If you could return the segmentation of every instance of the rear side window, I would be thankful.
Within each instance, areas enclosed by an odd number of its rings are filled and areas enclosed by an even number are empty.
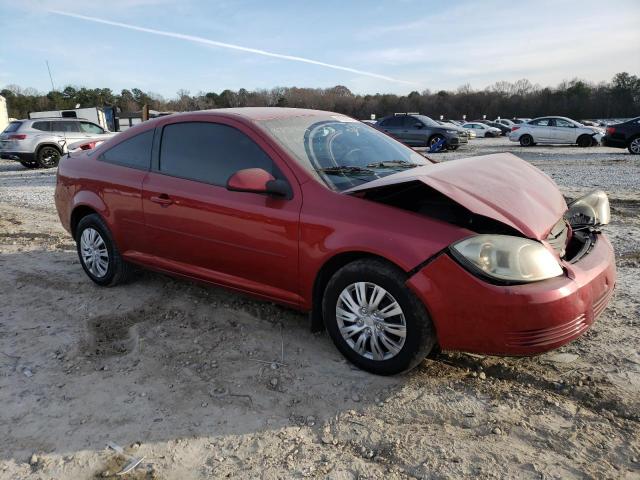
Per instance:
[[[161,172],[169,175],[212,184],[220,186],[225,186],[230,176],[239,170],[247,168],[261,168],[272,174],[276,178],[280,177],[270,157],[252,140],[246,135],[235,128],[220,124],[197,122],[186,122],[164,126],[160,150],[160,161],[159,168]]]
[[[32,124],[32,128],[37,130],[44,131],[48,132],[51,131],[51,122],[47,121],[38,121],[40,122],[35,122]]]
[[[3,133],[9,133],[14,132],[18,130],[22,124],[22,122],[18,122],[14,121],[14,122],[9,123],[7,127],[3,130]]]
[[[403,122],[403,117],[401,116],[395,116],[387,119],[382,122],[381,123],[382,126],[387,127],[401,127]]]
[[[51,131],[57,132],[68,133],[75,133],[79,132],[78,122],[68,121],[51,121]]]
[[[150,164],[154,130],[152,129],[121,142],[100,155],[99,159],[105,162],[124,166],[144,170],[149,170]]]

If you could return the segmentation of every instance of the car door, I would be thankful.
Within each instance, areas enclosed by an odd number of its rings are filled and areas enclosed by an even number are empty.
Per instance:
[[[86,121],[79,122],[80,129],[84,137],[89,138],[93,138],[102,136],[108,133],[101,127],[93,123]]]
[[[399,116],[402,120],[402,124],[401,135],[405,144],[415,146],[422,146],[426,143],[428,135],[428,130],[422,121],[412,116],[406,115],[408,116]]]
[[[576,125],[569,121],[561,118],[556,118],[551,120],[553,120],[554,124],[552,128],[553,138],[555,143],[566,143],[571,144],[576,143],[578,135],[577,134],[578,129],[577,129]]]
[[[57,120],[55,121],[51,121],[51,127],[52,133],[64,139],[66,143],[65,146],[70,144],[79,140],[83,140],[85,138],[85,134],[79,129],[79,122],[68,120]]]
[[[266,140],[243,125],[227,119],[216,121],[174,121],[158,128],[159,141],[154,148],[154,166],[143,184],[143,203],[147,235],[152,245],[153,264],[160,268],[293,304],[298,304],[298,223],[302,201],[300,188],[292,173]],[[293,192],[291,198],[274,197],[262,194],[226,190],[227,179],[235,172],[246,168],[261,168],[289,183]]]
[[[535,142],[545,142],[547,143],[555,141],[552,132],[552,119],[548,118],[541,118],[529,122],[525,124],[528,128]]]
[[[404,120],[405,116],[399,115],[395,115],[397,116],[390,117],[383,121],[380,126],[384,132],[401,141],[405,143],[409,141],[405,127]]]

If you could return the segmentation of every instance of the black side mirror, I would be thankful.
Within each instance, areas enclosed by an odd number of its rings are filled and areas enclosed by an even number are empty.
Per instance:
[[[267,181],[266,186],[266,193],[275,196],[282,197],[288,199],[292,199],[292,191],[289,183],[284,180],[280,179],[275,179]]]

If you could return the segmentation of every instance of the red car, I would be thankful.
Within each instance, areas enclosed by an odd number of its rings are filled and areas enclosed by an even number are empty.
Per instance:
[[[340,114],[312,110],[273,108],[240,108],[177,114],[145,122],[92,149],[65,157],[60,163],[55,198],[61,222],[76,240],[81,263],[88,276],[99,285],[114,285],[126,280],[134,265],[226,287],[311,313],[312,324],[325,326],[338,349],[355,365],[377,374],[393,374],[416,366],[437,343],[442,349],[504,355],[532,355],[569,343],[588,329],[610,300],[616,278],[612,246],[599,228],[609,222],[609,202],[604,192],[594,192],[568,206],[551,178],[511,154],[496,154],[435,164],[378,130]]]

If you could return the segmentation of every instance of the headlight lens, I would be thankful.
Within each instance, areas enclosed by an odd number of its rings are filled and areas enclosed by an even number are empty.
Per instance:
[[[452,134],[456,134],[459,132],[455,130],[446,130],[447,133]]]
[[[576,200],[569,205],[569,210],[565,216],[571,225],[607,225],[610,221],[610,207],[608,198],[605,192],[598,190],[591,193],[581,198]]]
[[[539,242],[523,238],[504,235],[477,235],[453,244],[452,249],[454,254],[473,269],[477,269],[481,273],[499,280],[517,282],[532,282],[547,279],[561,275],[563,271],[554,255]]]

